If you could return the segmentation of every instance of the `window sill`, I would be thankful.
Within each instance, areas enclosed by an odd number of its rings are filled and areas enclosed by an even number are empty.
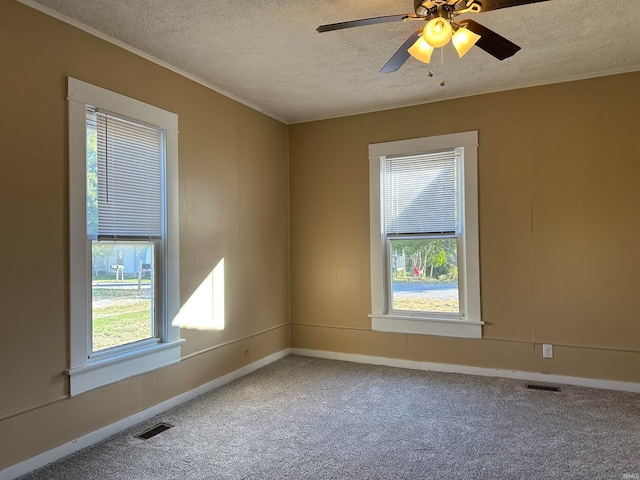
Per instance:
[[[70,377],[70,392],[72,396],[112,383],[180,362],[180,345],[186,340],[182,339],[174,342],[158,344],[92,361],[83,366],[65,371]]]
[[[386,332],[416,334],[478,339],[482,338],[482,326],[485,322],[470,321],[454,319],[439,319],[410,316],[375,314],[368,315],[372,320],[372,330],[377,331]]]

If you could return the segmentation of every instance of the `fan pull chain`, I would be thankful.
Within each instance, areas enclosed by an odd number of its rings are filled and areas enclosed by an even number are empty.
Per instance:
[[[440,48],[441,52],[441,63],[440,68],[443,75],[444,77],[444,57],[443,48]],[[429,78],[434,76],[434,74],[433,70],[429,70],[428,74]],[[440,85],[444,87],[447,84],[443,78],[440,82]]]
[[[444,77],[444,48],[440,48],[441,54],[441,69]],[[445,85],[445,81],[443,78],[440,83],[440,85],[444,87]]]

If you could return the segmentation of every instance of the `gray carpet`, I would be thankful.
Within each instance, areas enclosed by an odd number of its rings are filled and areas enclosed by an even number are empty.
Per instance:
[[[132,480],[163,479],[543,479],[613,479],[636,478],[640,471],[640,395],[563,386],[560,393],[528,390],[522,381],[426,372],[289,356],[252,374],[22,478],[27,479],[123,479]],[[147,441],[132,437],[160,421],[176,426]]]

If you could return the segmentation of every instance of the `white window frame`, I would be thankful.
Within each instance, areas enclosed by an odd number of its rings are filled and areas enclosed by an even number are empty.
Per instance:
[[[180,329],[171,322],[179,310],[179,266],[178,127],[178,115],[162,109],[88,83],[68,77],[69,195],[70,321],[70,364],[67,373],[70,377],[70,392],[72,396],[127,378],[179,362],[181,353]],[[129,345],[125,348],[116,348],[99,355],[91,355],[91,327],[91,242],[87,239],[86,222],[86,124],[87,106],[89,106],[162,128],[165,133],[166,204],[165,219],[166,226],[162,267],[163,274],[158,286],[163,308],[158,335],[159,340]]]
[[[478,131],[460,133],[379,143],[369,145],[370,203],[371,294],[372,312],[369,316],[372,322],[372,330],[388,332],[471,338],[482,338],[482,323],[481,317],[478,218]],[[460,314],[439,314],[431,312],[407,312],[389,311],[388,305],[390,294],[386,279],[389,269],[386,236],[384,230],[384,199],[383,172],[385,157],[423,154],[455,148],[462,148],[460,171],[463,180],[462,199],[462,232],[458,241],[458,283],[460,294]]]

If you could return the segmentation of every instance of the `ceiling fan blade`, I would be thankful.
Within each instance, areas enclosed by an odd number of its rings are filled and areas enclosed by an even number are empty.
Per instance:
[[[482,5],[481,12],[484,12],[499,9],[517,6],[545,1],[549,0],[477,0]]]
[[[349,28],[391,22],[402,21],[410,17],[415,17],[415,15],[409,14],[400,14],[398,15],[392,15],[376,17],[330,24],[322,25],[317,28],[317,32],[321,33],[323,32],[332,31]]]
[[[410,55],[408,50],[418,39],[422,31],[423,30],[418,30],[413,33],[395,53],[384,66],[380,71],[380,73],[389,73],[397,71],[406,61]]]
[[[475,45],[496,58],[502,60],[512,56],[522,48],[493,31],[472,20],[461,20],[457,22],[462,25],[466,25],[468,29],[481,37]]]

